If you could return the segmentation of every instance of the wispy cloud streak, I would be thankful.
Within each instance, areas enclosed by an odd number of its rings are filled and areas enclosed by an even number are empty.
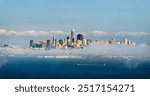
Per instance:
[[[54,31],[56,30],[49,31],[45,32],[47,31],[37,31],[33,30],[21,31],[8,30],[4,29],[0,29],[0,35],[16,36],[48,36],[53,34],[58,35],[68,35],[71,33],[59,30],[58,30]],[[77,32],[75,33],[80,33],[84,35],[99,36],[99,37],[104,36],[102,37],[107,36],[135,36],[139,37],[146,36],[150,36],[150,32],[108,32],[97,30],[90,32]]]
[[[22,31],[18,31],[10,30],[0,29],[0,35],[6,35],[10,36],[8,35],[12,36],[10,35],[15,36],[48,36],[53,34],[60,35],[64,35],[69,33],[59,30],[53,31],[47,31],[49,32],[43,31],[38,31],[32,30]]]

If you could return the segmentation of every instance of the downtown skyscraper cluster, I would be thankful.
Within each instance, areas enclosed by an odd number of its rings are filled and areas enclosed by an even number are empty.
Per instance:
[[[88,39],[85,39],[83,35],[84,34],[77,34],[75,37],[75,30],[73,29],[71,29],[71,33],[70,36],[66,36],[66,38],[60,39],[59,40],[54,36],[56,35],[53,35],[52,40],[43,41],[39,41],[39,43],[35,43],[34,40],[30,40],[30,48],[41,48],[50,49],[52,48],[57,49],[61,49],[76,48],[82,48],[86,46],[91,44],[92,41]]]

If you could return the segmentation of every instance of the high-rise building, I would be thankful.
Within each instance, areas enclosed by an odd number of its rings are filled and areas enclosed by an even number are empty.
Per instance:
[[[90,45],[92,42],[93,41],[89,39],[88,38],[86,43],[88,43],[85,45]]]
[[[46,45],[47,48],[50,48],[51,47],[50,40],[47,40]]]
[[[63,46],[67,45],[67,43],[66,39],[63,39]]]
[[[67,36],[66,39],[69,40],[70,38],[71,37]]]
[[[77,40],[81,40],[81,42],[84,38],[82,34],[78,34],[77,36]]]
[[[60,38],[59,43],[62,47],[63,43],[63,40],[61,39]]]
[[[70,41],[70,37],[68,35],[66,39],[67,39],[67,46],[70,46],[71,42]]]
[[[75,44],[76,44],[77,41],[76,38],[72,38],[72,43]]]
[[[82,41],[81,40],[77,40],[77,44],[80,45],[82,44]]]
[[[57,39],[53,40],[55,41],[54,46],[56,49],[57,47]]]
[[[47,44],[47,42],[42,40],[39,41],[39,46],[41,46],[41,48],[46,48]]]
[[[126,37],[124,40],[124,44],[128,44],[128,41]]]
[[[41,44],[37,43],[35,43],[34,46],[34,48],[41,48],[43,46]]]
[[[130,43],[131,46],[136,46],[136,43],[132,41]]]
[[[42,45],[44,42],[43,40],[40,40],[39,43],[40,44]]]
[[[34,48],[34,40],[30,40],[30,47],[33,48]]]
[[[56,48],[60,49],[61,47],[61,46],[58,42],[56,45]]]
[[[87,40],[85,39],[83,39],[83,42],[82,42],[85,47],[87,44]]]
[[[127,45],[128,43],[130,46],[131,42],[132,41],[127,41]]]
[[[52,44],[53,45],[55,45],[55,37],[53,33]]]
[[[75,29],[71,29],[71,39],[74,38]]]

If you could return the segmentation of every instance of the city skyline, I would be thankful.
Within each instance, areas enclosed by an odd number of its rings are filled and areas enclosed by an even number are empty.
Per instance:
[[[93,41],[87,38],[86,37],[85,39],[83,34],[79,34],[75,35],[75,29],[71,29],[70,35],[68,35],[64,38],[58,39],[55,35],[54,33],[52,38],[45,41],[41,40],[40,39],[39,43],[33,41],[35,40],[30,40],[30,44],[29,48],[39,48],[52,49],[50,48],[57,49],[61,49],[76,48],[83,48],[88,45],[91,45],[92,42]]]
[[[38,47],[38,49],[43,48],[48,50],[52,48],[53,49],[66,49],[70,48],[68,49],[77,48],[75,49],[79,48],[83,48],[89,45],[92,45],[92,43],[103,44],[107,44],[105,45],[109,44],[116,45],[122,44],[123,45],[136,46],[136,42],[128,40],[129,39],[125,38],[124,39],[123,41],[119,41],[114,38],[111,39],[113,40],[91,40],[87,38],[85,38],[83,34],[79,33],[80,34],[75,34],[75,29],[71,29],[70,34],[71,35],[68,35],[64,38],[58,39],[55,35],[54,33],[52,38],[45,41],[41,40],[40,39],[38,43],[36,42],[32,39],[29,44],[30,44],[29,48],[37,49]],[[7,46],[9,45],[4,45]]]
[[[69,32],[62,31],[60,30],[44,32],[46,31],[40,31],[30,30],[19,32],[20,31],[10,30],[0,29],[0,36],[1,40],[0,44],[1,46],[7,43],[11,45],[24,46],[28,46],[28,42],[26,41],[32,40],[32,39],[36,41],[36,42],[42,40],[49,40],[49,39],[54,37],[54,33],[58,39],[65,38],[66,38],[66,36],[74,37],[70,35],[70,32],[74,31],[73,34],[73,35],[82,34],[87,38],[91,40],[98,40],[106,41],[114,39],[121,42],[126,38],[134,42],[136,42],[136,44],[140,44],[142,43],[149,44],[149,39],[150,34],[147,32],[110,32],[105,32],[100,30],[96,30],[91,32],[80,32],[76,31],[74,28],[69,30],[72,30]]]

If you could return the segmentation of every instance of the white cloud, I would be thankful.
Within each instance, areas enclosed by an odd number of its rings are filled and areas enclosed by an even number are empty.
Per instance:
[[[125,36],[136,36],[140,37],[141,36],[145,36],[150,35],[150,33],[146,32],[115,32],[116,35]]]
[[[53,34],[58,35],[64,35],[69,33],[59,30],[53,31],[47,31],[49,32],[43,31],[38,31],[32,30],[22,31],[18,31],[10,30],[0,29],[0,35],[8,35],[21,36],[48,36]]]
[[[96,30],[91,32],[88,34],[95,36],[135,36],[139,37],[146,36],[150,36],[150,33],[148,32],[107,32]]]
[[[107,32],[97,30],[94,31],[90,33],[90,34],[94,36],[109,36],[113,34],[109,32]]]
[[[0,29],[0,35],[7,35],[22,36],[48,36],[53,34],[58,35],[68,35],[71,33],[59,30],[54,30],[46,32],[47,31],[37,31],[33,30],[21,31],[8,30],[4,29]],[[150,36],[150,33],[148,32],[106,32],[98,30],[95,30],[91,32],[76,32],[76,34],[79,34],[80,33],[84,35],[97,36],[135,36],[139,37],[144,36]]]

